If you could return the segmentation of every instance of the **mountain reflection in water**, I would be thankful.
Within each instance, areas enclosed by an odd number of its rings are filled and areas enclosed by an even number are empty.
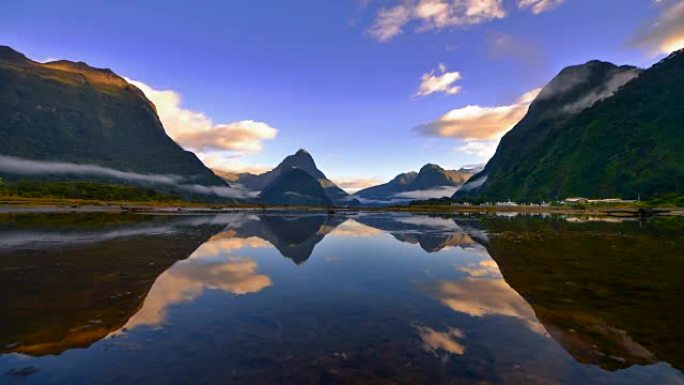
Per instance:
[[[680,276],[684,263],[684,223],[678,220],[615,223],[520,216],[513,218],[481,217],[457,218],[404,214],[361,213],[352,215],[243,212],[210,216],[178,216],[98,214],[0,215],[0,296],[3,306],[0,327],[0,379],[25,383],[163,383],[397,384],[446,384],[648,383],[683,384],[681,299],[684,289]]]

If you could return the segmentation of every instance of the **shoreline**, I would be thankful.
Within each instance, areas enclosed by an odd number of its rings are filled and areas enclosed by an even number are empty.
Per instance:
[[[108,202],[104,201],[37,199],[0,199],[0,214],[45,213],[116,213],[161,214],[216,214],[240,211],[300,211],[337,213],[348,212],[406,212],[420,214],[447,215],[460,214],[490,214],[575,215],[632,218],[644,218],[656,216],[684,216],[684,208],[673,207],[649,208],[634,206],[594,206],[583,208],[564,206],[541,207],[537,206],[519,206],[513,207],[491,206],[395,206],[373,207],[339,207],[293,206],[235,205],[208,204],[188,202]]]

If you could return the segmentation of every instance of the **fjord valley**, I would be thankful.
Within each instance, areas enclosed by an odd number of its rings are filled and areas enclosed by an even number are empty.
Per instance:
[[[647,70],[595,61],[565,68],[539,92],[521,121],[504,136],[492,159],[483,166],[448,170],[431,163],[417,171],[401,173],[388,182],[348,193],[319,170],[311,154],[303,149],[284,158],[278,166],[262,174],[210,170],[192,153],[181,148],[166,133],[153,103],[134,85],[107,69],[98,69],[81,62],[60,61],[37,63],[8,47],[0,49],[0,75],[3,79],[0,141],[2,192],[7,196],[154,202],[201,201],[222,204],[255,204],[285,206],[353,207],[401,205],[416,201],[448,197],[457,202],[511,201],[524,202],[560,202],[569,197],[677,202],[684,189],[681,130],[684,75],[684,52],[675,52]]]
[[[403,0],[364,1],[248,0],[191,2],[34,0],[5,2],[0,13],[0,384],[5,385],[646,385],[684,385],[684,0]]]

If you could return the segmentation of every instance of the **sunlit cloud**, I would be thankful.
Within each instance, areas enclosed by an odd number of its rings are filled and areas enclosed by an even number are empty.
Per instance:
[[[456,266],[458,270],[467,274],[471,277],[478,278],[502,278],[502,276],[498,266],[494,260],[490,259],[486,259],[474,264],[469,264]]]
[[[216,123],[209,117],[201,112],[191,110],[183,107],[181,95],[177,91],[156,89],[140,81],[129,79],[125,79],[130,83],[138,87],[155,106],[160,119],[168,135],[183,147],[197,152],[218,151],[229,151],[235,154],[255,153],[261,150],[263,141],[274,139],[277,135],[277,130],[266,123],[252,120],[245,120],[227,123]]]
[[[543,335],[547,335],[546,331],[537,319],[531,306],[501,278],[493,279],[478,277],[478,273],[487,271],[485,275],[493,275],[492,266],[480,266],[485,270],[475,269],[476,274],[471,277],[456,281],[442,281],[431,289],[433,295],[438,298],[441,302],[456,312],[467,314],[473,317],[500,316],[515,318],[524,322],[530,330]]]
[[[352,219],[350,219],[333,229],[329,234],[330,236],[347,237],[360,237],[375,236],[379,235],[383,233],[381,230],[371,227],[362,224]]]
[[[464,28],[470,26],[505,18],[507,14],[503,6],[504,0],[401,0],[390,6],[384,7],[379,10],[374,22],[367,32],[379,42],[386,42],[403,33],[409,24],[415,24],[415,32],[421,32],[432,30],[439,30],[451,28]],[[564,0],[516,0],[519,9],[528,10],[536,15],[555,8],[564,2]]]
[[[405,0],[400,4],[392,7],[384,8],[380,10],[374,23],[368,31],[378,41],[385,42],[402,33],[406,25],[413,21],[417,22],[416,31],[420,32],[428,30],[442,29],[452,27],[463,27],[502,18],[506,15],[503,9],[501,0]]]
[[[652,55],[667,54],[684,48],[684,0],[676,0],[674,1],[655,1],[662,8],[659,16],[640,29],[632,40],[632,44],[646,49]]]
[[[546,11],[550,10],[562,4],[565,0],[518,0],[518,7],[522,9],[530,9],[533,14],[539,14]]]
[[[166,319],[166,313],[169,306],[191,301],[198,297],[206,290],[218,290],[238,295],[242,295],[258,292],[273,284],[269,276],[257,273],[257,263],[251,259],[238,257],[230,257],[226,260],[215,259],[203,260],[203,258],[192,257],[187,260],[178,262],[157,279],[144,302],[142,307],[127,323],[124,327],[130,329],[141,326],[157,326],[163,324]]]
[[[464,334],[460,329],[451,328],[445,332],[439,332],[429,327],[415,326],[423,343],[424,349],[431,352],[436,353],[441,350],[456,355],[463,355],[465,352],[465,347],[456,340],[464,338]]]
[[[197,152],[196,154],[201,161],[208,167],[214,170],[219,170],[236,173],[244,173],[261,174],[274,168],[274,166],[268,165],[262,165],[246,163],[241,156],[236,156],[232,154],[221,152]]]
[[[217,256],[230,253],[239,250],[247,248],[267,248],[272,247],[270,243],[258,237],[238,238],[233,230],[229,230],[214,236],[208,241],[201,245],[197,252],[205,256]]]
[[[435,217],[424,215],[411,215],[409,216],[402,217],[395,219],[398,222],[437,230],[462,231],[462,229],[453,220],[449,218]]]
[[[441,63],[438,66],[437,70],[432,70],[431,72],[423,74],[420,78],[421,82],[415,96],[424,96],[436,93],[444,93],[450,95],[458,94],[462,87],[453,85],[455,82],[461,79],[461,75],[458,71],[448,72],[446,66]]]
[[[489,106],[469,105],[461,108],[453,109],[434,121],[417,127],[416,131],[423,135],[456,138],[468,141],[479,140],[498,140],[517,123],[524,117],[531,103],[542,89],[534,89],[523,94],[513,104],[493,107]]]
[[[333,178],[335,183],[340,187],[350,193],[354,193],[362,189],[380,184],[382,180],[378,178],[366,177],[360,177],[356,178],[352,177],[345,178]]]
[[[495,153],[499,143],[499,140],[484,140],[480,141],[476,140],[466,140],[463,144],[454,148],[454,151],[475,157],[476,159],[484,161],[490,159]]]

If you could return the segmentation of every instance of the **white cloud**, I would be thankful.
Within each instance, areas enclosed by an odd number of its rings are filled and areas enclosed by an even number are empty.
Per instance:
[[[14,157],[0,156],[0,170],[8,173],[22,175],[76,175],[81,176],[85,175],[117,179],[145,186],[152,184],[166,185],[192,193],[217,196],[227,198],[252,198],[254,194],[239,188],[223,186],[208,186],[193,184],[186,178],[178,175],[144,174],[123,171],[92,164],[82,164],[52,161],[40,161]]]
[[[463,153],[467,155],[473,156],[480,160],[484,161],[489,159],[495,154],[499,141],[500,140],[486,140],[482,141],[472,140],[468,140],[464,142],[464,144],[459,146],[454,149],[457,152]]]
[[[503,0],[401,0],[397,5],[381,8],[378,13],[374,23],[368,30],[369,34],[380,42],[387,42],[403,32],[408,24],[415,22],[417,32],[467,26],[479,24],[505,18],[506,14],[503,5]],[[565,0],[517,0],[517,4],[520,9],[529,10],[536,15],[554,8],[562,4]]]
[[[251,120],[246,120],[229,123],[215,123],[203,113],[181,107],[181,95],[173,90],[158,90],[142,82],[130,79],[125,80],[139,88],[153,103],[168,135],[182,146],[196,151],[217,150],[227,150],[242,153],[257,152],[262,149],[262,141],[276,138],[277,130],[265,123]]]
[[[436,199],[446,197],[451,197],[458,189],[458,187],[452,186],[439,186],[431,189],[419,190],[412,190],[403,192],[393,195],[398,198],[413,199],[421,200],[428,199]]]
[[[383,231],[364,225],[352,219],[347,219],[345,222],[338,226],[330,232],[330,236],[347,237],[363,237],[383,235]]]
[[[493,107],[474,105],[469,105],[461,108],[453,109],[434,121],[417,127],[417,131],[424,135],[456,138],[468,141],[481,140],[498,140],[517,123],[524,117],[530,104],[539,93],[541,89],[535,89],[524,94],[516,100],[513,104]]]
[[[369,29],[369,33],[378,40],[382,42],[388,41],[397,35],[401,33],[404,25],[409,22],[412,16],[412,11],[410,7],[405,5],[399,5],[392,8],[385,8],[381,9],[373,26]]]
[[[267,165],[248,164],[242,161],[240,156],[233,155],[222,152],[197,152],[196,154],[201,161],[208,167],[215,170],[219,170],[237,173],[244,173],[261,174],[274,168],[273,166]]]
[[[458,71],[448,72],[446,67],[444,64],[440,63],[437,70],[432,70],[431,72],[423,74],[421,77],[421,83],[415,95],[418,96],[424,96],[439,92],[442,92],[451,95],[457,94],[461,90],[461,86],[452,85],[457,81],[461,79],[461,75]]]
[[[664,54],[668,54],[674,51],[684,48],[684,0],[678,0],[674,1],[656,1],[663,9],[658,17],[650,22],[638,31],[632,43],[647,50],[653,55]]]
[[[505,17],[505,13],[502,6],[502,0],[404,0],[401,4],[388,8],[384,8],[380,10],[373,26],[369,29],[369,33],[379,41],[386,42],[403,32],[405,25],[413,21],[418,21],[417,32],[428,30],[472,25]]]
[[[429,327],[415,326],[423,343],[423,348],[428,351],[435,353],[442,350],[455,355],[463,355],[465,352],[465,347],[455,339],[460,339],[464,338],[464,334],[461,330],[453,328],[448,329],[446,332],[439,332]]]
[[[532,13],[536,15],[554,8],[562,4],[565,0],[518,0],[518,7],[522,9],[531,9]]]

